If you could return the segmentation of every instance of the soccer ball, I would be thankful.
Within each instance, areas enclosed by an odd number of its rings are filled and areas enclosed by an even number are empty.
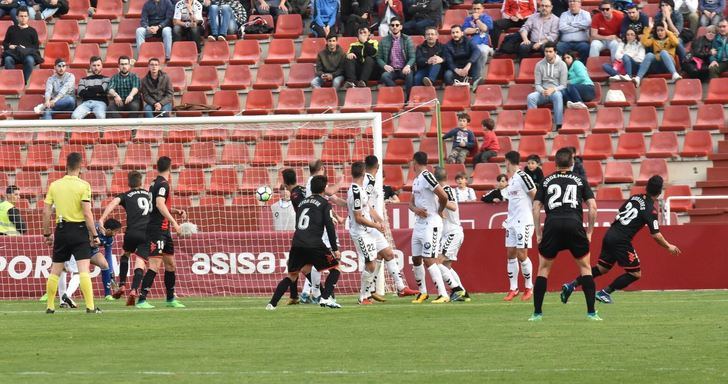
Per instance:
[[[256,198],[261,202],[265,202],[269,200],[272,196],[272,191],[270,187],[268,186],[261,186],[259,187],[258,187],[255,193]]]
[[[179,235],[183,237],[187,237],[192,235],[198,233],[198,226],[193,223],[188,221],[181,224],[180,223]]]

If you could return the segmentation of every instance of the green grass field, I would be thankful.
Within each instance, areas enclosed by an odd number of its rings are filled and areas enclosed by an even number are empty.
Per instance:
[[[413,305],[406,299],[392,298],[386,303],[365,307],[356,306],[354,297],[340,297],[341,310],[324,309],[313,305],[281,306],[275,312],[264,311],[265,298],[183,298],[188,309],[159,308],[145,311],[127,308],[120,302],[100,304],[105,313],[91,316],[79,310],[59,310],[53,315],[45,315],[43,302],[0,302],[0,383],[194,383],[281,383],[285,382],[318,383],[517,383],[728,383],[725,354],[728,349],[728,296],[724,290],[695,292],[650,292],[614,294],[615,304],[599,306],[603,322],[586,321],[582,293],[576,292],[567,306],[560,303],[556,293],[546,295],[544,322],[528,323],[532,303],[503,303],[500,295],[475,295],[471,303]]]

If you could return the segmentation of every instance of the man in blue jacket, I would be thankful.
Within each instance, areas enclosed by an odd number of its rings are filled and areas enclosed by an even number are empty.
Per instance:
[[[473,81],[473,88],[477,87],[477,83],[479,82],[481,69],[477,64],[481,54],[480,50],[470,39],[466,38],[460,25],[455,25],[451,26],[451,39],[445,46],[445,54],[446,70],[444,77],[446,85],[459,85],[470,86],[470,82]]]

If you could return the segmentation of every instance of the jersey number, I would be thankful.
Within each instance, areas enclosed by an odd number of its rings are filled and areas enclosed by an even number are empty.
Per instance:
[[[564,204],[567,204],[571,206],[571,208],[576,208],[578,204],[577,203],[576,194],[577,196],[577,186],[572,184],[566,186],[565,194],[564,192],[562,196],[562,189],[560,185],[556,184],[553,184],[548,187],[547,193],[551,196],[548,201],[548,206],[550,210],[560,207]]]
[[[634,219],[638,216],[638,209],[633,206],[630,201],[624,208],[624,210],[619,212],[615,218],[623,225],[627,225]]]
[[[300,217],[299,217],[297,225],[297,229],[301,230],[305,230],[307,229],[309,225],[310,219],[307,214],[310,208],[305,208],[301,213]]]
[[[141,211],[142,209],[142,216],[144,216],[148,215],[151,209],[151,205],[149,201],[149,200],[143,198],[137,200],[138,206]]]

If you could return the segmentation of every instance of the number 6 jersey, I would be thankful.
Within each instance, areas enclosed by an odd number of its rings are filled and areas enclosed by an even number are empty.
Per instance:
[[[547,215],[546,220],[555,219],[573,219],[583,223],[583,217],[582,202],[594,198],[594,194],[586,181],[569,171],[567,172],[557,172],[549,176],[543,181],[542,188],[537,191],[536,200],[541,202]]]

